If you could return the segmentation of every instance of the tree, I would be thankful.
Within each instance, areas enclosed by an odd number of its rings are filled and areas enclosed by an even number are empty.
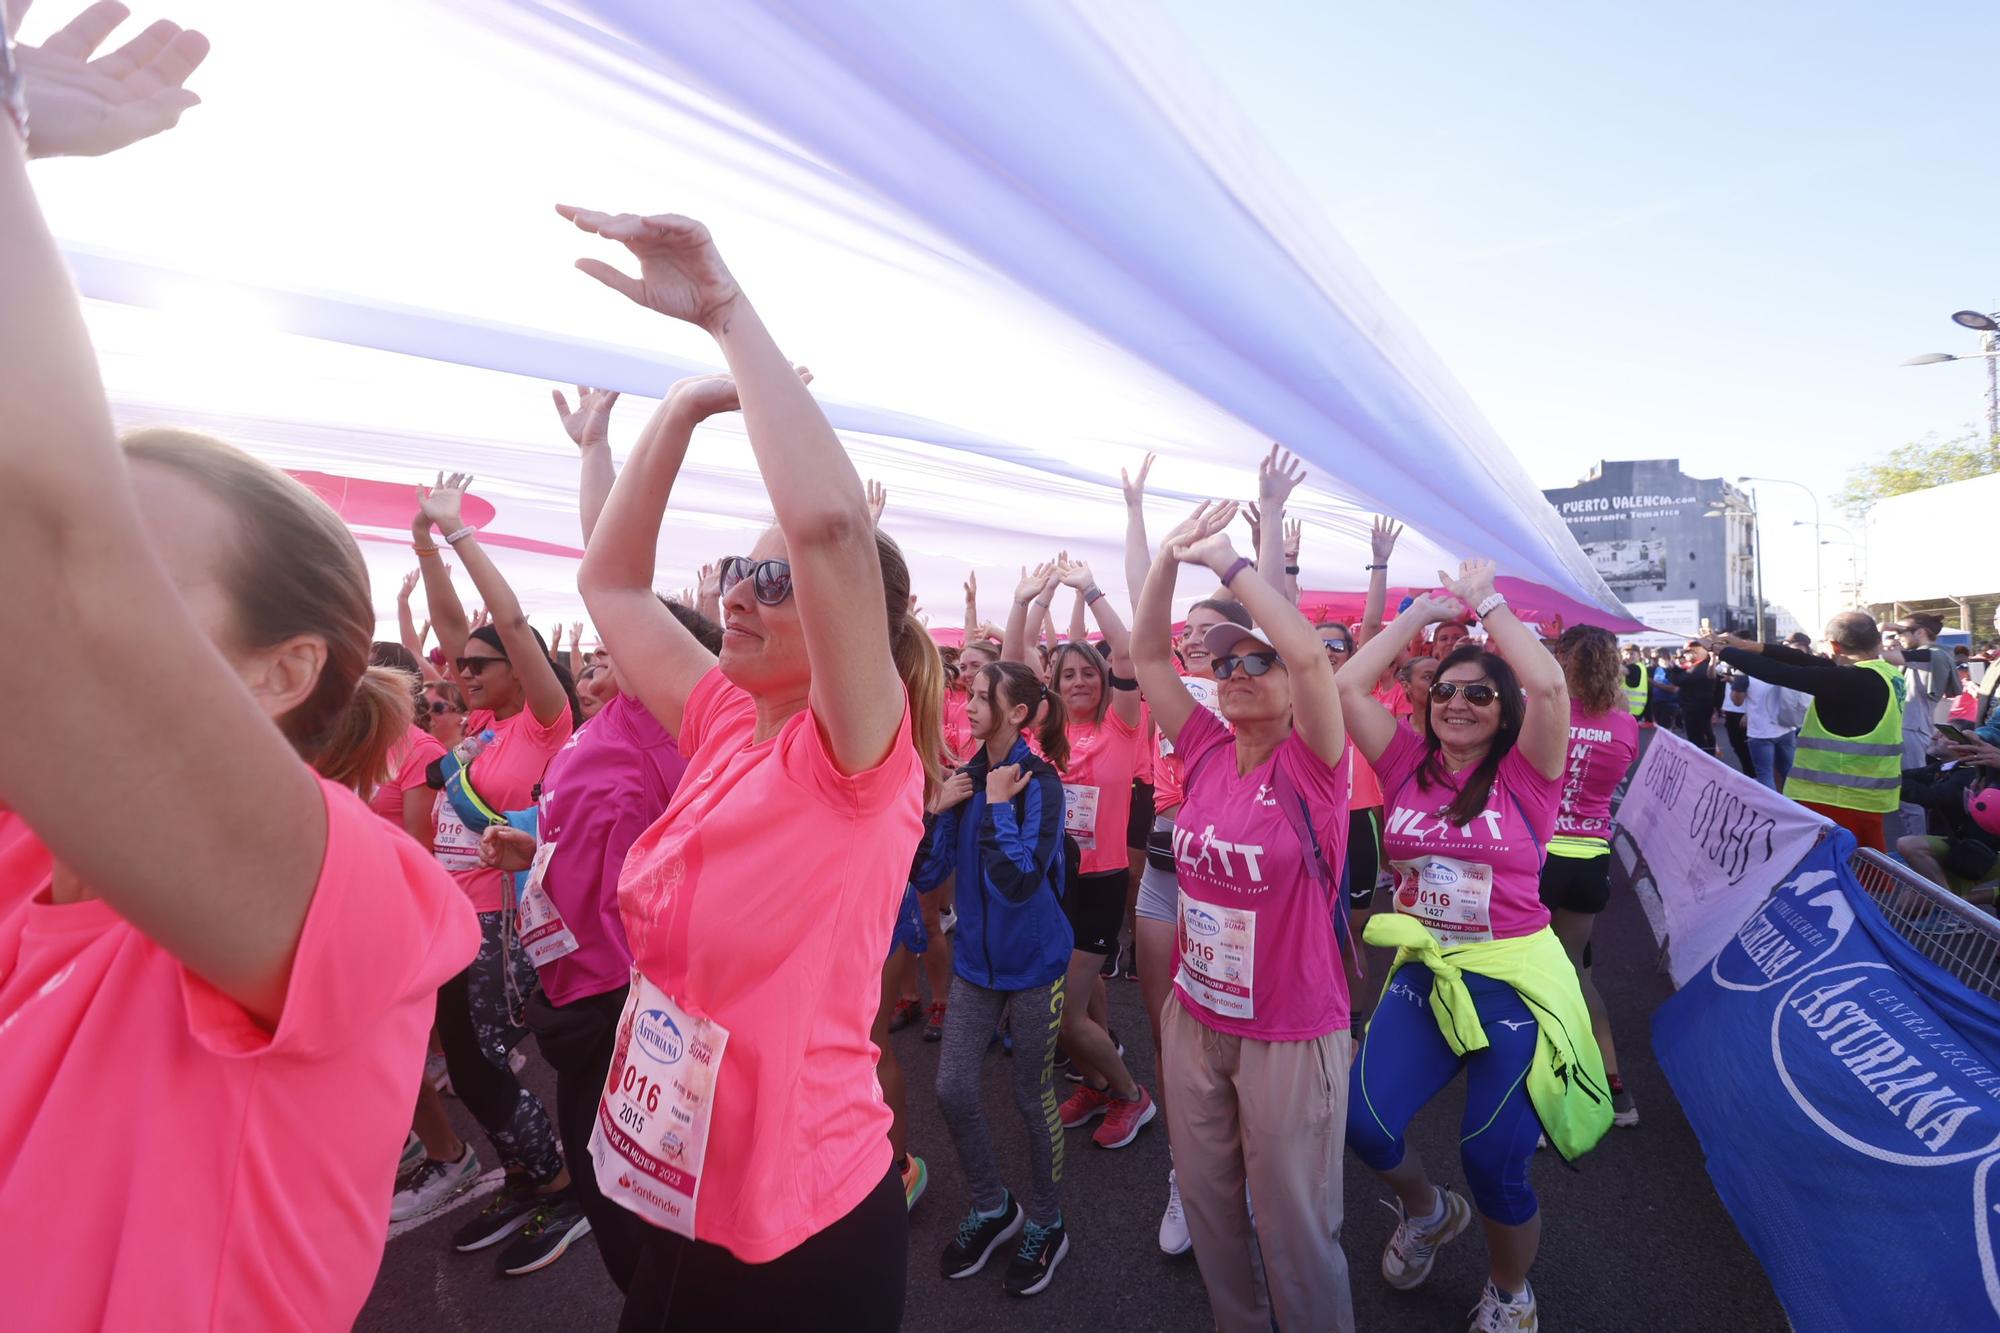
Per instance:
[[[1894,448],[1881,460],[1850,472],[1846,483],[1834,500],[1850,514],[1860,515],[1880,499],[2000,472],[2000,440],[1988,440],[1969,426],[1962,434],[1946,441],[1935,435]]]

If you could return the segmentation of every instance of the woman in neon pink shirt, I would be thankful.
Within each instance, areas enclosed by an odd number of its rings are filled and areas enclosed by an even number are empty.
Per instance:
[[[221,443],[183,431],[144,431],[117,446],[74,292],[27,183],[22,140],[11,117],[0,117],[0,445],[0,556],[13,623],[53,626],[101,668],[71,674],[66,710],[16,709],[1,754],[0,866],[0,1260],[9,1326],[31,1329],[344,1329],[357,1317],[380,1262],[391,1188],[422,1061],[433,991],[477,946],[464,898],[422,850],[374,816],[354,789],[369,785],[411,716],[408,685],[366,665],[375,617],[360,551],[337,517],[297,482]],[[114,108],[86,78],[43,100],[33,74],[35,154],[107,152],[167,126],[192,100],[178,85],[207,52],[206,39],[166,24],[135,41],[134,89],[157,77],[159,94]],[[59,36],[86,54],[110,34],[94,9]],[[0,671],[15,697],[29,697],[32,662],[18,653]],[[140,662],[149,688],[135,691],[128,667]]]
[[[620,905],[636,968],[591,1148],[600,1189],[646,1222],[639,1269],[626,1301],[625,1328],[893,1329],[901,1322],[909,1221],[868,1035],[880,1003],[880,973],[921,833],[926,789],[938,783],[941,663],[926,630],[909,613],[909,574],[896,545],[875,529],[861,481],[824,416],[728,271],[704,227],[684,217],[613,215],[561,208],[582,229],[623,243],[639,261],[638,279],[591,258],[578,266],[641,304],[709,331],[732,374],[682,381],[668,394],[618,478],[580,568],[579,589],[630,690],[679,741],[690,767],[664,817],[633,846],[620,881]],[[722,562],[723,651],[713,659],[653,596],[656,547],[669,496],[697,423],[740,406],[777,521],[749,552]]]
[[[1349,828],[1347,744],[1333,666],[1311,624],[1228,541],[1235,504],[1204,505],[1167,537],[1143,587],[1133,644],[1134,661],[1148,700],[1182,762],[1184,789],[1174,833],[1179,915],[1179,965],[1161,1023],[1167,1115],[1180,1195],[1218,1329],[1231,1333],[1272,1328],[1352,1329],[1346,1262],[1338,1241],[1342,1210],[1340,1147],[1351,1046],[1348,985],[1340,940],[1346,909],[1339,886]],[[1167,628],[1180,563],[1204,565],[1241,599],[1264,634],[1228,622],[1209,630],[1206,644],[1217,675],[1223,722],[1198,703],[1175,672]],[[1246,1171],[1269,1300],[1261,1301],[1253,1281],[1252,1223],[1245,1202]]]

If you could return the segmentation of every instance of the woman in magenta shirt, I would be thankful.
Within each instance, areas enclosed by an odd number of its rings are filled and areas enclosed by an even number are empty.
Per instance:
[[[582,229],[625,244],[640,264],[636,280],[593,258],[579,266],[644,306],[704,328],[715,338],[731,372],[675,384],[621,473],[586,550],[578,587],[630,690],[679,741],[689,767],[665,815],[631,849],[620,884],[621,914],[635,959],[632,987],[591,1146],[600,1189],[647,1224],[622,1327],[892,1330],[901,1323],[909,1221],[869,1035],[880,1002],[880,973],[921,833],[926,789],[938,783],[942,664],[925,628],[910,615],[909,573],[896,545],[875,529],[860,479],[822,413],[727,270],[705,228],[685,217],[613,215],[561,208]],[[662,607],[652,590],[663,513],[697,423],[740,406],[748,438],[778,522],[744,555],[721,562],[724,638],[718,661]]]
[[[1348,833],[1349,763],[1334,669],[1309,621],[1232,548],[1226,533],[1235,504],[1206,505],[1166,537],[1142,589],[1133,639],[1133,660],[1148,702],[1181,761],[1184,789],[1172,834],[1178,885],[1178,971],[1160,1022],[1167,1119],[1182,1204],[1217,1326],[1227,1333],[1283,1328],[1352,1329],[1346,1262],[1338,1240],[1342,1216],[1341,1139],[1351,1047],[1350,1002],[1339,934],[1347,907],[1338,886]],[[1203,565],[1242,601],[1263,632],[1226,622],[1208,630],[1205,645],[1218,681],[1220,721],[1190,693],[1175,669],[1169,625],[1178,564]],[[1269,1300],[1259,1299],[1246,1175]]]
[[[0,756],[0,1268],[8,1326],[34,1330],[325,1329],[351,1326],[379,1268],[393,1179],[422,1063],[433,992],[477,947],[464,897],[419,847],[374,816],[354,789],[370,784],[409,720],[410,692],[393,674],[365,670],[375,617],[360,551],[337,517],[298,483],[224,444],[183,431],[143,431],[118,447],[73,289],[27,183],[23,141],[11,116],[0,115],[0,496],[0,555],[10,625],[51,627],[95,665],[66,681],[66,709],[15,709]],[[114,109],[88,79],[44,99],[30,76],[35,155],[104,153],[165,127],[193,100],[178,89],[208,43],[167,23],[132,44],[142,68],[126,89],[158,76],[159,95]],[[0,660],[0,679],[15,698],[34,698],[32,654]],[[61,35],[86,54],[108,35],[95,9]]]

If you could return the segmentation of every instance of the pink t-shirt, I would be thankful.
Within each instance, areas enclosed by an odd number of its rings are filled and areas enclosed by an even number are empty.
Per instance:
[[[1388,687],[1378,686],[1372,692],[1372,697],[1398,719],[1407,719],[1414,716],[1414,706],[1400,682],[1392,682]]]
[[[1611,829],[1611,799],[1636,757],[1638,748],[1638,721],[1624,707],[1599,715],[1586,715],[1573,706],[1570,722],[1570,738],[1555,832],[1559,836],[1608,840]]]
[[[1129,868],[1127,841],[1133,785],[1141,734],[1137,727],[1123,721],[1109,708],[1102,723],[1072,720],[1067,731],[1070,748],[1069,766],[1058,773],[1064,786],[1066,828],[1081,846],[1081,874],[1099,874]]]
[[[841,774],[810,711],[792,716],[773,738],[754,743],[755,701],[717,670],[707,674],[691,693],[679,736],[689,767],[665,815],[634,844],[619,884],[619,901],[628,938],[644,974],[690,1013],[715,1020],[730,1033],[714,1097],[714,1113],[696,1217],[696,1235],[751,1263],[769,1262],[846,1215],[881,1182],[890,1167],[890,1113],[881,1097],[870,1033],[879,1003],[882,965],[922,831],[923,773],[907,715],[884,762],[863,774]]]
[[[387,777],[375,787],[369,798],[371,808],[398,829],[403,828],[403,802],[407,791],[425,786],[428,766],[446,753],[444,747],[427,732],[413,724],[389,752]]]
[[[0,1183],[0,1216],[11,1220],[0,1255],[9,1327],[25,1329],[335,1329],[352,1325],[381,1263],[398,1152],[407,1134],[439,985],[470,962],[479,944],[477,921],[451,880],[413,840],[389,830],[356,795],[322,780],[328,823],[326,857],[300,939],[281,1019],[273,1034],[97,900],[52,904],[48,854],[15,817],[0,815]]]
[[[618,880],[631,846],[664,812],[688,765],[671,736],[638,700],[621,693],[611,698],[551,761],[542,781],[540,840],[557,844],[542,881],[545,892],[578,941],[578,949],[539,968],[540,980],[550,1003],[563,1004],[613,991],[628,984],[632,957],[618,908]]]
[[[1351,1003],[1332,912],[1346,910],[1337,879],[1345,862],[1348,827],[1348,760],[1330,767],[1293,731],[1263,764],[1239,777],[1233,733],[1205,709],[1196,708],[1182,729],[1177,747],[1189,778],[1173,834],[1177,876],[1184,903],[1177,940],[1182,959],[1173,994],[1191,1015],[1215,1030],[1268,1041],[1306,1041],[1349,1026]],[[1318,880],[1294,820],[1281,805],[1278,769],[1307,804],[1333,884]],[[1207,985],[1193,974],[1197,967],[1207,974]]]
[[[1509,938],[1531,934],[1548,925],[1550,919],[1538,891],[1544,850],[1555,825],[1562,783],[1539,775],[1517,746],[1502,758],[1484,811],[1464,827],[1448,826],[1440,817],[1461,787],[1465,774],[1453,774],[1423,790],[1415,777],[1426,756],[1426,743],[1409,725],[1400,723],[1395,736],[1374,765],[1388,798],[1384,829],[1385,854],[1399,873],[1395,909],[1418,915],[1419,896],[1444,884],[1448,892],[1460,884],[1488,879],[1491,937]]]
[[[1379,780],[1373,770],[1349,738],[1346,749],[1350,772],[1350,807],[1354,810],[1364,810],[1382,806],[1384,802],[1383,792]]]
[[[954,685],[943,690],[942,707],[942,736],[949,757],[954,764],[962,762],[970,756],[975,744],[967,713],[969,692]]]
[[[574,730],[571,715],[566,705],[552,724],[543,725],[526,706],[505,720],[497,720],[489,709],[468,714],[465,730],[469,738],[491,728],[495,737],[474,760],[471,771],[472,786],[491,809],[501,813],[525,810],[534,804],[534,787],[541,782],[551,758],[567,743]],[[479,836],[461,821],[443,792],[439,792],[434,808],[437,859],[453,874],[479,913],[502,910],[505,883],[502,871],[478,866]]]

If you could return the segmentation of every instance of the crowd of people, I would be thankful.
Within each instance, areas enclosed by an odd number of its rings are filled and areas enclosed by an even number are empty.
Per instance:
[[[554,1264],[586,1235],[623,1297],[622,1329],[895,1329],[910,1280],[908,1215],[929,1181],[903,1123],[911,1094],[887,1034],[919,1023],[940,1049],[934,1090],[968,1194],[938,1280],[970,1280],[995,1263],[1014,1296],[1045,1292],[1075,1244],[1064,1217],[1080,1127],[1107,1151],[1165,1132],[1159,1248],[1195,1261],[1220,1330],[1352,1328],[1341,1187],[1349,1150],[1395,1199],[1381,1279],[1408,1291],[1478,1216],[1489,1259],[1473,1329],[1536,1329],[1537,1147],[1570,1161],[1636,1118],[1591,969],[1591,927],[1609,899],[1611,804],[1650,723],[1711,749],[1718,710],[1742,766],[1875,841],[1902,802],[1941,820],[1947,787],[2000,762],[1988,671],[1970,696],[1922,616],[1892,646],[1859,614],[1829,628],[1830,654],[1716,638],[1656,667],[1594,627],[1529,624],[1475,559],[1391,612],[1386,572],[1401,529],[1376,522],[1361,623],[1315,623],[1299,610],[1300,527],[1284,511],[1306,470],[1277,447],[1259,469],[1249,551],[1237,550],[1234,501],[1204,502],[1156,543],[1145,530],[1147,462],[1126,480],[1125,608],[1066,552],[1021,575],[1002,626],[983,622],[969,576],[964,639],[943,652],[918,615],[883,491],[864,480],[702,224],[677,216],[557,210],[637,268],[579,262],[612,292],[711,336],[727,372],[675,382],[617,468],[605,390],[555,396],[559,423],[579,451],[580,591],[599,640],[540,634],[464,508],[475,478],[445,471],[414,491],[397,641],[378,641],[366,566],[339,518],[299,483],[223,442],[181,429],[115,435],[77,305],[28,183],[28,158],[110,152],[172,125],[208,43],[167,23],[98,58],[124,10],[104,3],[0,67],[10,124],[0,128],[0,398],[0,536],[10,624],[50,627],[94,661],[144,664],[150,685],[84,672],[66,709],[22,714],[0,765],[0,1206],[17,1219],[3,1251],[23,1327],[346,1327],[381,1263],[386,1223],[438,1214],[496,1165],[505,1181],[441,1241],[518,1278]],[[662,539],[691,555],[670,501],[695,428],[739,411],[775,522],[673,599],[653,589]],[[1405,1138],[1413,1117],[1463,1074],[1462,1194],[1436,1183]],[[982,1097],[991,1047],[1005,1045],[1030,1174],[1004,1181]],[[1108,1015],[1106,978],[1140,982],[1156,1083],[1142,1084]],[[1965,798],[1966,830],[1904,834],[1910,860],[1973,879],[1968,843],[1995,835]],[[519,1076],[527,1036],[556,1075],[549,1106]],[[1905,727],[1932,704],[1953,709],[1910,766]],[[441,1097],[448,1087],[481,1132],[461,1139]],[[1203,595],[1176,618],[1186,568]],[[1372,978],[1362,942],[1395,951]]]

